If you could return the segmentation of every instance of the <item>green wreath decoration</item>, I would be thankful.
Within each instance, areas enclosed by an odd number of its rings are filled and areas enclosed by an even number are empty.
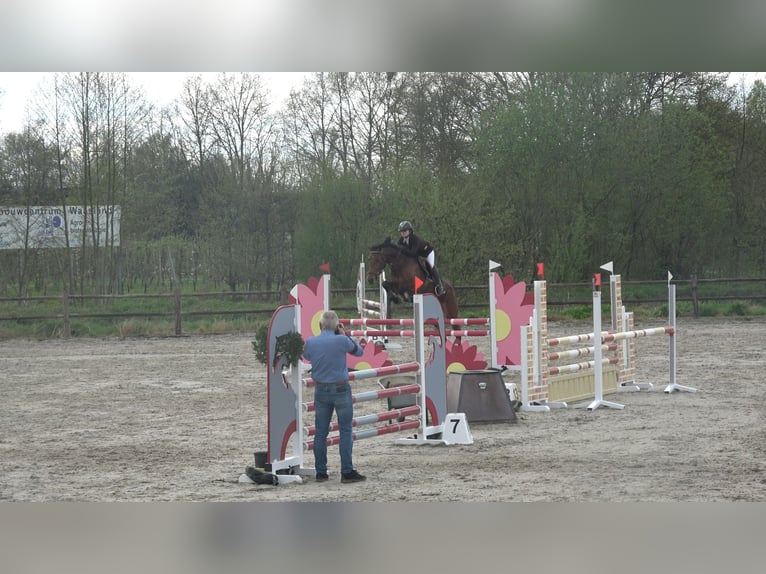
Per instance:
[[[276,347],[274,355],[272,367],[275,367],[283,356],[286,360],[287,365],[293,367],[297,366],[303,354],[304,342],[299,332],[291,331],[276,338]],[[263,364],[268,364],[267,348],[268,334],[268,324],[263,324],[256,330],[256,337],[252,344],[257,360]]]

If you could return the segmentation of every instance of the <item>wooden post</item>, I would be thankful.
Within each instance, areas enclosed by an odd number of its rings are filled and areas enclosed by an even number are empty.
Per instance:
[[[175,332],[176,336],[180,336],[182,332],[181,311],[181,304],[180,289],[174,289],[174,297],[175,319]]]
[[[69,314],[69,299],[68,294],[65,289],[62,296],[63,312],[63,323],[64,321],[63,333],[65,338],[69,338],[71,335],[71,326]]]
[[[698,279],[695,273],[691,278],[691,289],[693,308],[693,315],[695,319],[698,318],[699,314],[698,286]]]
[[[286,305],[288,302],[289,291],[286,286],[286,285],[283,284],[280,288],[279,293],[280,291],[280,305]]]

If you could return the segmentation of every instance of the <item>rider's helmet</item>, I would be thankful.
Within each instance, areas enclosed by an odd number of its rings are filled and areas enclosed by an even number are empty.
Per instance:
[[[410,221],[402,221],[399,225],[398,229],[400,233],[401,232],[408,230],[412,232],[414,230]]]

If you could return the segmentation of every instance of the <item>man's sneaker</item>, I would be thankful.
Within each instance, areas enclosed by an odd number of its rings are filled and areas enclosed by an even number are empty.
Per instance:
[[[362,475],[355,470],[351,471],[352,472],[342,474],[341,481],[343,483],[351,483],[365,481],[366,477]]]
[[[321,473],[317,473],[315,477],[315,481],[318,482],[324,482],[328,480],[328,475],[326,474]]]

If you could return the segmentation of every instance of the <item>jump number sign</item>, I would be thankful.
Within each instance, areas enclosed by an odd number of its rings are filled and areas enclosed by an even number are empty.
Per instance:
[[[445,444],[473,444],[473,439],[465,413],[448,413],[445,418],[444,430],[442,434],[442,439]]]

